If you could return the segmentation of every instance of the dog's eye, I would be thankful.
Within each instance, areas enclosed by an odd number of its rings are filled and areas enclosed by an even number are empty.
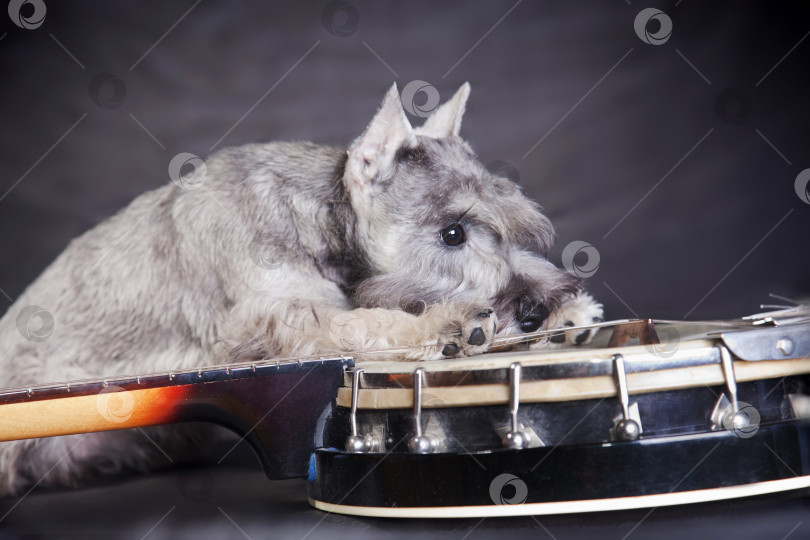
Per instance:
[[[441,231],[441,238],[444,243],[449,246],[457,246],[465,242],[465,236],[463,228],[460,224],[454,224]]]

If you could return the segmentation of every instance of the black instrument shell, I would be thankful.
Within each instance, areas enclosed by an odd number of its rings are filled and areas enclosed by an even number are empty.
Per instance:
[[[410,453],[406,445],[413,431],[413,419],[409,410],[357,411],[361,434],[376,425],[376,431],[385,433],[384,446],[378,453],[355,454],[342,451],[350,425],[346,408],[335,410],[324,437],[329,447],[315,450],[308,482],[310,499],[343,506],[421,508],[499,504],[489,491],[493,480],[503,473],[512,474],[527,486],[526,504],[621,498],[737,486],[810,475],[810,420],[795,418],[788,395],[807,393],[808,376],[802,375],[778,379],[766,379],[738,384],[740,404],[752,403],[760,416],[756,432],[712,431],[709,416],[719,394],[729,391],[722,385],[633,395],[630,400],[638,403],[644,432],[641,439],[633,442],[610,442],[610,427],[621,410],[616,398],[554,403],[526,403],[520,405],[519,418],[536,429],[546,446],[515,450],[504,449],[494,427],[508,423],[507,405],[422,409],[425,425],[433,418],[445,434],[446,447],[442,452],[423,455]],[[503,500],[514,498],[515,490],[505,486]]]
[[[521,403],[518,414],[519,421],[532,428],[546,446],[602,443],[610,441],[610,429],[623,410],[616,397],[559,402]],[[638,404],[643,428],[643,436],[647,438],[700,433],[710,430],[709,416],[719,395],[728,389],[718,385],[632,395],[630,401]],[[434,423],[442,428],[445,452],[473,452],[499,449],[502,445],[498,428],[505,430],[509,423],[509,408],[505,405],[435,408],[422,408],[423,427]],[[793,414],[786,396],[792,393],[804,393],[807,387],[807,378],[802,375],[780,379],[766,379],[737,384],[740,403],[753,403],[759,415],[758,423],[763,425],[793,419]],[[414,431],[412,411],[408,409],[380,410],[360,410],[356,418],[360,434],[375,432],[386,434],[381,451],[389,450],[400,439],[409,437]],[[349,435],[350,416],[347,408],[339,407],[334,412],[324,436],[326,447],[343,448]]]
[[[326,424],[335,408],[334,395],[345,369],[353,364],[348,360],[328,360],[321,362],[295,363],[261,367],[254,370],[232,371],[229,377],[190,386],[187,396],[177,406],[177,421],[203,421],[222,425],[234,431],[254,450],[268,479],[298,478],[307,476],[312,449],[324,446],[323,435]]]
[[[514,475],[527,486],[526,503],[593,500],[709,489],[786,479],[810,474],[810,425],[805,421],[789,421],[760,428],[752,437],[742,438],[730,432],[716,432],[614,443],[544,447],[520,450],[499,449],[488,452],[415,455],[404,452],[404,441],[392,453],[354,454],[332,449],[316,450],[308,485],[310,498],[332,504],[369,507],[406,507],[489,506],[500,503],[491,497],[489,486],[502,473]],[[509,499],[515,495],[504,491],[503,496]]]

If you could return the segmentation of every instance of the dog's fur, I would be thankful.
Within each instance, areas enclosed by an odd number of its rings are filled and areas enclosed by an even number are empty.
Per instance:
[[[516,334],[544,323],[542,328],[591,323],[602,310],[581,288],[579,279],[544,260],[554,233],[549,221],[512,181],[490,175],[458,133],[470,86],[465,84],[453,98],[436,110],[421,128],[410,127],[394,85],[367,130],[346,149],[303,143],[256,144],[219,151],[195,172],[198,183],[189,186],[186,178],[140,196],[125,209],[74,241],[0,319],[0,386],[11,387],[56,381],[198,367],[243,360],[349,352],[364,358],[379,358],[362,351],[404,349],[401,358],[419,360],[484,353],[494,335]],[[133,431],[0,443],[0,492],[12,492],[40,482],[45,485],[71,485],[87,476],[127,469],[146,470],[158,452],[142,433]],[[442,242],[441,231],[455,223],[463,228],[466,241],[454,247]],[[185,439],[168,428],[150,431],[164,449]],[[567,344],[581,343],[590,334],[566,336]],[[52,316],[53,328],[31,329]]]

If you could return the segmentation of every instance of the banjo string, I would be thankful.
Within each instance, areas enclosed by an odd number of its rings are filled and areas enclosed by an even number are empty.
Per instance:
[[[657,319],[619,319],[586,325],[566,327],[548,330],[537,331],[520,335],[493,338],[491,346],[510,346],[528,342],[535,342],[571,331],[575,332],[588,329],[612,327],[634,322],[649,321],[655,324],[673,324],[693,326],[718,326],[735,327],[760,326],[764,324],[777,324],[778,312],[775,312],[766,317],[761,315],[732,320],[692,321]],[[240,362],[211,366],[201,369],[184,369],[148,374],[156,376],[164,374],[170,376],[188,372],[192,372],[238,368],[274,364],[322,360],[335,357],[343,358],[407,353],[417,349],[443,345],[438,342],[418,346],[382,348],[378,349],[338,352],[333,355],[323,354],[276,358],[254,362]],[[794,316],[788,318],[793,322],[810,322],[806,305],[800,305],[788,311]],[[111,379],[88,379],[72,381],[71,384],[91,383],[91,382],[123,380],[133,378],[133,375],[117,375]],[[27,387],[28,390],[54,388],[60,387],[67,383],[51,383]],[[25,388],[0,389],[0,395],[14,392]],[[774,320],[769,316],[774,315]]]

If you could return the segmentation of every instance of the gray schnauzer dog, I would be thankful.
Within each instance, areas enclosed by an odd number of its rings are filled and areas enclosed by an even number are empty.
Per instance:
[[[514,182],[489,173],[458,133],[470,88],[466,84],[419,128],[412,128],[404,112],[396,86],[392,86],[367,129],[347,149],[303,143],[254,144],[218,151],[189,176],[138,197],[125,209],[75,240],[0,319],[0,386],[13,387],[49,382],[202,367],[237,361],[347,353],[361,360],[394,356],[405,361],[469,356],[486,352],[494,337],[590,323],[602,316],[601,306],[582,290],[579,280],[544,259],[554,236],[550,222]],[[33,485],[73,485],[86,478],[127,470],[148,470],[162,459],[151,442],[170,452],[189,441],[178,428],[151,428],[151,441],[135,430],[0,443],[0,493],[14,493]],[[555,340],[538,341],[533,347],[576,345],[589,340],[590,332],[570,332]],[[36,317],[47,326],[32,333],[29,326]]]

